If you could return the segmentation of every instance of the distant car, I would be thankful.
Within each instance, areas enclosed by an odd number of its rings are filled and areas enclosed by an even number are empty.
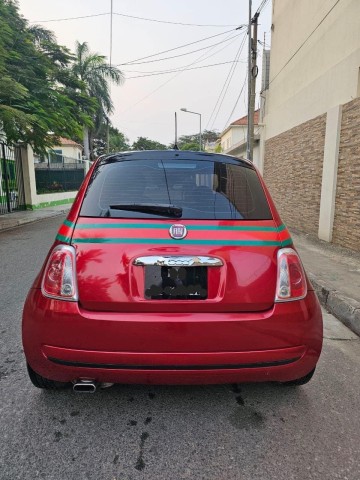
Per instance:
[[[173,150],[118,153],[102,157],[92,166],[27,298],[23,314],[23,344],[31,381],[38,388],[56,388],[71,382],[77,391],[95,391],[96,387],[111,383],[164,384],[210,384],[273,381],[293,385],[305,384],[312,377],[322,348],[322,314],[316,295],[307,278],[286,226],[282,223],[263,180],[251,162],[225,155]]]

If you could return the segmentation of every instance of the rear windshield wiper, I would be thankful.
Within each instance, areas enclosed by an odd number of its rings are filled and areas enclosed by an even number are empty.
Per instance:
[[[182,216],[182,207],[177,207],[171,204],[150,204],[144,203],[138,204],[134,203],[130,204],[123,204],[109,205],[109,209],[120,210],[133,211],[157,215],[162,216],[167,216],[179,218]]]

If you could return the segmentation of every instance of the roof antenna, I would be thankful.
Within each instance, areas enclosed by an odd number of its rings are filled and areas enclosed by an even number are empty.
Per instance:
[[[175,111],[175,135],[174,150],[179,150],[177,143],[177,114]]]

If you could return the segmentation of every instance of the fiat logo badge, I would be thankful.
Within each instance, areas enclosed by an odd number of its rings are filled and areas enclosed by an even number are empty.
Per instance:
[[[187,234],[187,229],[184,225],[180,224],[174,224],[170,227],[169,231],[169,235],[174,239],[178,239],[176,240],[183,239]]]

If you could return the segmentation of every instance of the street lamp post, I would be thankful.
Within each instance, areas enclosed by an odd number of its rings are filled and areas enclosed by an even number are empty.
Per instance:
[[[199,143],[200,151],[202,151],[202,133],[201,118],[201,114],[196,112],[190,111],[185,108],[181,108],[180,110],[187,113],[191,113],[194,114],[199,115],[200,123],[200,130]]]

